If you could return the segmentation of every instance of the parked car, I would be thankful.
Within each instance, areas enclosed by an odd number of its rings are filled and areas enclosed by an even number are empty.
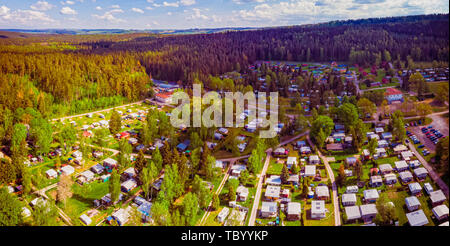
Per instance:
[[[424,145],[422,144],[417,147],[419,148],[424,148]]]

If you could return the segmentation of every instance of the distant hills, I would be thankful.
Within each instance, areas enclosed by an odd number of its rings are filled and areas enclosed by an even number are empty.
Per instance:
[[[448,20],[450,14],[445,14],[415,15],[407,16],[387,17],[360,19],[342,20],[311,24],[293,25],[289,26],[269,27],[235,27],[213,28],[202,28],[180,29],[146,29],[142,30],[132,29],[0,29],[0,32],[4,31],[20,33],[37,34],[63,34],[76,35],[99,34],[121,34],[140,33],[163,34],[205,34],[218,33],[230,31],[263,30],[261,29],[273,29],[280,28],[318,26],[342,26],[376,24],[388,24],[413,22],[424,21],[439,20],[443,21]]]
[[[141,33],[164,34],[204,34],[217,33],[229,31],[234,31],[255,30],[259,28],[253,28],[243,27],[241,28],[210,28],[200,29],[196,28],[192,29],[155,29],[137,30],[115,29],[0,29],[0,31],[14,32],[18,33],[39,34],[63,34],[76,35],[99,34],[118,34]]]

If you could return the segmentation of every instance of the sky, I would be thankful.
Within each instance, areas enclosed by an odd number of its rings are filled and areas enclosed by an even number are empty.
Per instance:
[[[202,28],[237,27],[256,27],[279,26],[320,23],[335,20],[340,20],[379,17],[442,13],[449,13],[449,0],[443,0],[64,0],[0,0],[0,29],[44,29],[48,28],[83,29],[111,29],[115,28],[126,29],[179,29]]]

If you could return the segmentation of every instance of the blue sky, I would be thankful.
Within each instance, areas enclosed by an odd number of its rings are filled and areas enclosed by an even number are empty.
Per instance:
[[[199,28],[234,27],[256,27],[293,25],[323,22],[333,20],[355,19],[362,18],[439,13],[449,13],[449,0],[63,0],[0,0],[0,29],[11,28],[37,29],[46,28],[113,28],[136,29],[176,29]]]

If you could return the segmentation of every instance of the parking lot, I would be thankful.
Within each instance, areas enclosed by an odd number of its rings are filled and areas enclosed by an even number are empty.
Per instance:
[[[421,128],[426,127],[428,128],[428,131],[432,130],[430,129],[434,129],[439,130],[432,124],[424,126],[419,125],[417,126],[408,127],[407,130],[409,131],[417,137],[417,138],[425,147],[427,149],[432,152],[435,152],[436,146],[430,138],[428,138],[424,132],[422,132]],[[432,126],[433,128],[429,128],[427,127]],[[420,148],[422,149],[419,151],[421,151],[425,148]],[[410,140],[411,142],[411,139],[412,138],[408,137]],[[430,135],[435,135],[433,134],[432,134]]]

